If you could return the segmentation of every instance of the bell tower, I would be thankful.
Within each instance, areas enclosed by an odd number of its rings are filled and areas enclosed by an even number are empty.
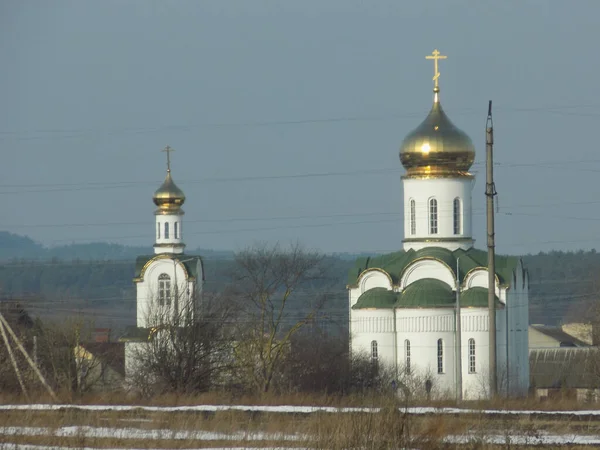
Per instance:
[[[163,183],[155,192],[153,196],[153,200],[157,208],[155,212],[155,239],[154,250],[155,254],[170,253],[175,254],[179,254],[183,253],[185,245],[182,238],[182,221],[184,212],[181,208],[185,201],[185,195],[176,185],[172,179],[170,155],[174,150],[168,146],[162,151],[166,152],[167,160],[167,174]]]
[[[434,246],[455,250],[459,248],[466,249],[473,247],[472,231],[471,196],[474,176],[468,172],[475,159],[475,150],[471,139],[453,124],[443,110],[440,101],[438,60],[448,58],[435,49],[433,54],[425,57],[434,61],[434,92],[433,105],[428,115],[420,125],[406,136],[400,148],[400,160],[407,173],[402,177],[404,196],[404,235],[403,246],[404,250]]]

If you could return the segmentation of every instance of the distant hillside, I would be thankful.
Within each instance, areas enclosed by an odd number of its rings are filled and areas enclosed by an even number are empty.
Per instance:
[[[26,237],[0,231],[0,294],[7,297],[30,299],[29,304],[34,305],[40,313],[59,312],[66,314],[81,310],[100,311],[98,317],[115,317],[119,320],[133,320],[135,300],[133,279],[135,256],[153,251],[145,247],[129,247],[116,244],[99,243],[68,245],[52,248],[47,248]],[[530,274],[530,322],[552,324],[575,320],[585,320],[590,305],[598,300],[600,284],[597,280],[600,269],[600,255],[594,250],[589,251],[565,252],[554,251],[524,256],[523,260]],[[204,256],[208,291],[219,292],[229,281],[229,276],[233,268],[233,252],[202,249],[189,250]],[[348,271],[357,255],[353,254],[328,255],[331,274],[342,298],[345,294],[345,285]],[[337,303],[341,310],[334,313],[338,316],[347,312],[347,306],[343,303]]]
[[[103,242],[79,244],[70,244],[53,247],[46,247],[34,241],[28,237],[15,234],[0,230],[0,262],[4,262],[24,259],[42,261],[56,259],[67,261],[81,260],[85,261],[96,260],[133,260],[139,255],[153,253],[152,246],[128,246]],[[189,251],[193,253],[200,253],[207,259],[233,259],[233,252],[205,249],[199,249]]]

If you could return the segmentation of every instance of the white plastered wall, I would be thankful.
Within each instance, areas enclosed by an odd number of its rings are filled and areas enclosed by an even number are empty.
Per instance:
[[[194,280],[188,280],[187,273],[183,264],[174,259],[168,258],[160,258],[151,261],[143,274],[143,280],[136,283],[137,299],[137,326],[143,328],[158,325],[152,322],[152,314],[153,308],[156,308],[158,297],[158,278],[162,273],[170,276],[172,297],[175,301],[175,292],[178,292],[177,298],[180,308],[189,302],[199,298],[201,293],[202,285],[202,280],[198,283]],[[175,313],[174,306],[176,302],[172,301],[171,312]],[[198,267],[198,275],[202,274],[201,267]],[[174,289],[177,284],[177,290]]]
[[[463,178],[403,179],[404,207],[404,240],[403,247],[406,251],[411,248],[416,250],[428,246],[444,247],[453,250],[460,248],[467,249],[473,246],[472,233],[472,203],[471,194],[474,180],[468,176]],[[437,201],[438,231],[435,235],[430,232],[430,218],[429,201],[434,197]],[[454,224],[453,203],[455,198],[459,198],[461,202],[461,228],[459,234],[454,234]],[[415,233],[411,234],[411,200],[415,200]],[[443,241],[443,239],[461,239],[454,241]],[[433,241],[437,239],[442,239],[441,241]]]
[[[184,247],[182,234],[183,230],[183,210],[176,214],[163,214],[161,210],[155,213],[155,245],[154,249],[156,254],[165,253],[175,253],[179,254],[183,252]],[[166,229],[168,223],[168,239],[166,236]]]

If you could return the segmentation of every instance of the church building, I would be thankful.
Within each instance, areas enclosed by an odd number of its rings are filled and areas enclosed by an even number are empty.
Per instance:
[[[438,60],[447,58],[436,50],[426,58],[434,60],[434,76],[433,105],[426,119],[403,140],[400,150],[400,160],[407,173],[402,177],[404,214],[404,237],[402,249],[389,254],[358,259],[350,272],[348,283],[350,314],[351,352],[366,355],[376,364],[391,369],[400,383],[430,390],[432,396],[456,398],[475,399],[489,396],[489,373],[488,288],[494,289],[496,301],[496,361],[498,394],[526,395],[529,382],[528,337],[528,274],[519,258],[496,256],[495,286],[488,287],[487,251],[475,249],[472,231],[472,192],[474,177],[469,171],[475,159],[475,148],[470,138],[452,123],[442,108],[440,98]],[[457,299],[460,305],[460,333],[457,333]]]
[[[183,223],[185,195],[172,179],[170,154],[173,150],[167,146],[164,150],[167,155],[167,171],[165,180],[153,195],[153,201],[156,207],[154,230],[155,239],[154,246],[154,254],[139,256],[136,261],[134,282],[136,286],[136,327],[131,328],[120,340],[126,342],[126,355],[132,355],[132,349],[139,349],[139,343],[148,342],[162,327],[173,326],[183,326],[192,321],[199,311],[204,279],[203,262],[201,256],[185,254],[183,236]],[[130,360],[125,365],[132,368]]]

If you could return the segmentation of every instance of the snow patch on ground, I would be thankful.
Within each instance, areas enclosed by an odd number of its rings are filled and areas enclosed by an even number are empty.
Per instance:
[[[0,405],[0,411],[17,411],[21,410],[34,411],[46,411],[68,409],[68,410],[99,411],[105,412],[112,411],[124,412],[133,411],[158,412],[208,412],[231,411],[274,413],[293,413],[297,414],[324,413],[379,413],[381,408],[360,408],[350,407],[344,408],[313,406],[289,406],[283,405],[279,406],[243,405],[207,405],[177,406],[173,407],[161,406],[113,405],[83,405],[61,404],[16,404],[14,405]],[[445,407],[441,408],[431,407],[412,407],[400,410],[414,415],[437,414],[467,414],[500,415],[539,415],[562,416],[600,416],[600,410],[581,410],[559,411],[525,410],[474,409]]]

